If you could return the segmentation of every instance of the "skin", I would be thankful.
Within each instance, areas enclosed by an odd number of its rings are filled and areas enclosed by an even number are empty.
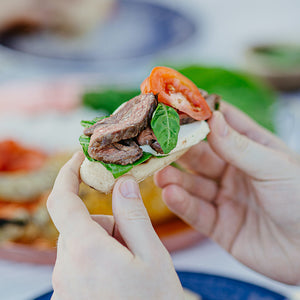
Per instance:
[[[160,241],[151,224],[149,217],[143,204],[137,183],[129,176],[122,177],[115,185],[113,193],[113,216],[90,216],[84,204],[78,196],[79,181],[79,168],[85,156],[81,153],[77,153],[61,170],[57,178],[52,192],[48,199],[47,206],[52,219],[60,234],[57,247],[57,258],[52,277],[54,292],[51,300],[102,299],[169,299],[180,300],[184,299],[182,287],[173,266],[170,256]]]
[[[243,113],[226,103],[222,103],[220,112],[215,112],[209,122],[211,132],[208,136],[207,143],[203,142],[190,149],[178,162],[188,171],[184,172],[169,166],[156,174],[155,179],[156,184],[163,189],[162,196],[169,208],[181,218],[198,230],[214,240],[238,260],[249,267],[273,279],[290,284],[300,284],[300,169],[299,156],[291,151],[282,141],[258,125]]]
[[[299,284],[300,272],[300,197],[300,168],[299,157],[277,138],[230,105],[222,104],[222,113],[215,112],[209,122],[211,132],[207,138],[208,143],[203,142],[193,148],[180,159],[180,163],[189,171],[183,172],[169,166],[155,175],[155,181],[163,190],[163,197],[168,206],[184,220],[217,242],[236,258],[253,269],[279,281],[291,284]],[[79,168],[84,158],[82,153],[78,153],[61,169],[47,204],[49,212],[59,232],[57,259],[53,274],[54,293],[51,300],[78,299],[184,299],[183,291],[169,256],[153,229],[139,193],[138,186],[133,179],[127,176],[123,177],[116,183],[113,193],[113,216],[90,216],[85,206],[78,196],[79,178]]]

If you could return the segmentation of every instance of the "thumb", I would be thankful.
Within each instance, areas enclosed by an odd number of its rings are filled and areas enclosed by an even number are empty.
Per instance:
[[[270,179],[278,176],[282,172],[283,162],[283,155],[275,150],[260,144],[239,133],[229,126],[220,112],[214,112],[213,117],[208,121],[211,131],[207,138],[210,145],[214,152],[227,162],[251,176],[258,179]]]
[[[121,235],[128,247],[134,254],[146,259],[152,257],[153,253],[157,252],[157,247],[161,247],[161,243],[153,228],[147,212],[142,200],[138,185],[132,177],[126,176],[118,180],[113,191],[112,206],[116,224]]]

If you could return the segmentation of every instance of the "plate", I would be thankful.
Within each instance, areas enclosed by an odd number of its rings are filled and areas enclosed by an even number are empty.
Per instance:
[[[16,243],[7,243],[0,246],[0,259],[11,260],[11,261],[31,263],[45,265],[50,265],[55,263],[56,257],[56,249],[52,248],[49,248],[45,242],[38,241],[31,245],[24,245]],[[169,252],[174,252],[191,246],[199,242],[204,239],[204,236],[181,221],[181,220],[175,218],[154,227],[161,240]]]
[[[55,152],[63,150],[70,151],[78,148],[78,132],[82,131],[80,124],[80,120],[94,118],[96,111],[82,109],[81,104],[81,95],[85,88],[85,80],[94,82],[96,79],[70,79],[72,78],[53,82],[29,82],[4,84],[0,86],[0,139],[11,137],[23,143],[29,142],[28,146],[33,147],[38,147],[42,144],[45,149]],[[56,250],[50,247],[46,240],[39,240],[30,245],[14,243],[6,243],[0,246],[0,258],[14,261],[41,264],[54,264],[56,256]],[[172,252],[191,246],[204,238],[203,235],[193,229],[177,218],[172,218],[161,223],[155,228],[162,241],[168,250]],[[64,128],[65,135],[52,134],[58,132],[60,128]],[[12,118],[17,119],[22,123],[14,122],[14,127],[10,121]]]
[[[238,280],[220,276],[202,273],[189,272],[185,272],[179,271],[178,275],[184,288],[186,288],[196,293],[201,296],[203,300],[220,300],[224,299],[237,300],[286,300],[289,299],[282,295],[275,292],[259,286],[253,284]],[[52,293],[51,291],[33,300],[50,300]]]
[[[106,24],[78,38],[67,38],[45,30],[40,30],[34,33],[25,35],[19,34],[2,34],[0,37],[0,50],[9,57],[26,60],[32,64],[45,64],[52,68],[54,66],[66,68],[68,65],[72,71],[95,70],[99,70],[99,66],[117,66],[123,61],[134,61],[140,58],[148,56],[152,56],[162,51],[185,42],[189,38],[195,33],[196,28],[193,22],[180,12],[159,4],[147,2],[127,0],[119,1],[114,14]]]

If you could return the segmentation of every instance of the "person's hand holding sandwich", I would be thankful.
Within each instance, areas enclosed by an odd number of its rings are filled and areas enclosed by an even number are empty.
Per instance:
[[[158,173],[155,178],[157,185],[163,188],[163,197],[169,208],[185,221],[217,242],[239,260],[248,266],[265,275],[285,283],[296,284],[300,282],[300,261],[299,257],[300,245],[300,168],[299,157],[284,145],[278,138],[259,126],[241,112],[225,103],[221,103],[221,112],[214,112],[208,122],[210,130],[207,140],[194,146],[177,162],[186,168],[186,173],[170,166]],[[113,198],[113,217],[103,216],[96,216],[92,218],[78,196],[79,168],[84,158],[82,154],[76,154],[60,172],[48,201],[48,209],[53,220],[60,233],[58,244],[58,255],[53,275],[54,299],[184,299],[183,291],[169,255],[154,231],[140,197],[137,184],[131,176],[124,175],[114,181]],[[106,179],[99,176],[95,180],[102,181]],[[165,158],[155,158],[155,162]]]

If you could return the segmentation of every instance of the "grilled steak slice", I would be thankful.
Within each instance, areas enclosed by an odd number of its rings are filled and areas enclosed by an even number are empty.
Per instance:
[[[126,165],[131,164],[137,160],[142,157],[143,153],[142,149],[132,140],[126,140],[119,143],[114,143],[109,145],[102,148],[96,147],[89,147],[88,151],[90,156],[95,159],[102,162],[106,163],[110,163],[122,165]]]
[[[117,119],[112,117],[115,115],[111,115],[110,117],[103,119],[99,121],[95,124],[89,127],[84,129],[84,135],[89,136],[91,136],[96,128],[100,126],[105,126],[111,124],[115,124],[112,122],[117,122]]]
[[[126,140],[137,136],[141,131],[147,127],[151,119],[153,113],[157,106],[157,100],[153,94],[148,94],[144,95],[142,94],[125,103],[125,104],[117,113],[105,119],[101,120],[95,124],[91,138],[90,143],[90,147],[97,147],[101,148],[106,146],[110,144],[118,142],[122,140]],[[91,132],[84,131],[85,135],[86,134]]]
[[[179,113],[180,123],[180,125],[188,124],[197,121],[188,115],[184,113]]]
[[[139,145],[149,145],[155,141],[157,141],[157,140],[152,129],[149,127],[148,127],[140,133],[137,138],[137,141]]]
[[[154,142],[150,144],[151,148],[155,150],[157,153],[164,154],[163,149],[162,151],[161,145],[157,142],[159,141],[154,141]]]
[[[140,133],[137,138],[137,141],[140,146],[144,145],[148,145],[152,148],[157,152],[163,154],[163,151],[154,134],[153,130],[149,127],[148,127]]]

